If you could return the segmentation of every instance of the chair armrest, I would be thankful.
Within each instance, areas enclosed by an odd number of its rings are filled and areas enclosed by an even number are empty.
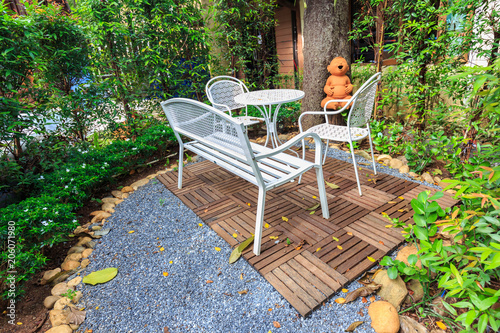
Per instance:
[[[318,134],[314,133],[302,133],[295,137],[291,140],[284,144],[272,150],[271,152],[263,154],[259,154],[255,156],[255,160],[258,161],[265,158],[271,157],[284,151],[288,149],[293,146],[300,141],[308,137],[313,138],[315,143],[316,149],[315,160],[315,164],[321,165],[321,153],[322,149],[321,143],[322,141]]]
[[[213,107],[214,106],[221,107],[227,109],[227,111],[232,118],[232,113],[230,108],[226,105],[224,104],[220,104],[212,102],[211,101]]]

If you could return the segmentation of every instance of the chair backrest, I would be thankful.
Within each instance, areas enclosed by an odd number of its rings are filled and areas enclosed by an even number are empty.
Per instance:
[[[218,76],[208,81],[205,89],[207,97],[215,108],[221,111],[227,112],[235,109],[246,108],[246,105],[236,103],[234,99],[238,94],[249,92],[249,90],[243,82],[235,78],[228,76]]]
[[[360,127],[364,126],[369,122],[371,117],[373,113],[374,104],[376,95],[377,86],[380,81],[382,73],[379,72],[375,74],[362,85],[354,95],[352,98],[353,102],[352,103],[347,122],[349,127]]]
[[[161,103],[170,125],[180,143],[181,141],[180,134],[192,139],[209,145],[229,156],[251,166],[254,164],[254,155],[247,137],[245,127],[242,122],[208,105],[194,100],[182,98],[173,98]]]

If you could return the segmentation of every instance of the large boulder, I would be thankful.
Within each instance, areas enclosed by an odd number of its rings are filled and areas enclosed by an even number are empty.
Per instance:
[[[45,298],[43,303],[46,309],[52,309],[54,305],[61,297],[62,296],[49,296]]]
[[[49,313],[49,319],[53,327],[63,325],[68,325],[69,323],[68,314],[69,316],[69,310],[65,309],[67,310],[51,310]]]
[[[417,255],[418,250],[414,244],[406,246],[399,251],[395,259],[401,261],[409,265],[408,258],[409,256],[413,254]],[[419,259],[416,264],[417,268],[422,268],[421,262]]]
[[[377,162],[381,162],[385,164],[389,164],[392,159],[393,158],[389,155],[387,155],[383,154],[385,155],[381,155],[376,158]]]
[[[54,327],[45,332],[48,333],[72,333],[73,331],[73,330],[70,326],[66,325],[62,325]]]
[[[404,174],[409,173],[409,169],[408,165],[403,165],[403,166],[399,168],[399,172]]]
[[[58,267],[58,268],[51,270],[45,272],[42,278],[41,283],[43,285],[44,285],[50,282],[57,274],[61,272],[61,268]]]
[[[54,296],[60,296],[68,291],[68,289],[75,289],[72,287],[68,287],[67,283],[63,282],[57,284],[52,288],[51,293]]]
[[[388,302],[382,301],[378,301],[371,303],[368,309],[368,313],[372,321],[371,325],[376,333],[398,333],[400,326],[399,316],[396,309],[393,305]]]
[[[404,164],[403,162],[398,159],[393,159],[389,162],[389,166],[392,168],[396,169],[400,169]]]
[[[389,278],[387,271],[383,270],[378,272],[373,278],[374,283],[382,285],[377,293],[381,298],[392,304],[395,308],[399,308],[399,307],[405,298],[408,292],[406,288],[406,285],[399,275],[395,280]]]

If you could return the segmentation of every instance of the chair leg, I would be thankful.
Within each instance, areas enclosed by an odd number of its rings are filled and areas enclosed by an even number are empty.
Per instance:
[[[306,150],[305,145],[305,141],[303,138],[302,142],[302,146],[303,160],[305,160],[305,152]],[[298,184],[300,184],[301,183],[302,173],[299,177]]]
[[[261,240],[262,236],[263,223],[265,204],[266,191],[263,187],[259,187],[258,201],[257,210],[256,221],[255,232],[254,243],[254,247],[253,251],[256,256],[260,255]]]
[[[372,159],[373,169],[375,176],[377,173],[376,166],[374,156],[374,152],[372,140],[371,136],[371,132],[368,123],[367,128],[368,126],[368,134],[370,146]]]
[[[178,188],[181,189],[182,187],[182,181],[183,163],[183,156],[184,148],[182,143],[180,143],[179,146],[179,163],[178,172],[179,170],[178,177]]]
[[[324,166],[326,159],[327,154],[329,147],[329,141],[327,138],[326,145],[324,154],[323,163],[322,163]]]
[[[324,218],[327,219],[330,217],[327,200],[326,194],[325,185],[322,167],[317,167],[316,170],[316,174],[321,205],[322,209],[322,213]]]
[[[358,187],[359,195],[362,196],[362,192],[361,188],[360,183],[357,166],[354,152],[353,145],[352,141],[350,141],[350,148],[353,161],[354,168],[357,182]]]

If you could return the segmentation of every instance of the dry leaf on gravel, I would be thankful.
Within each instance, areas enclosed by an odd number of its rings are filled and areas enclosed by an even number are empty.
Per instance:
[[[357,289],[351,292],[346,295],[346,304],[355,300],[359,297],[365,297],[370,295],[378,290],[378,289],[382,286],[371,281],[371,283]]]
[[[276,328],[280,328],[281,326],[279,322],[275,321],[273,321],[273,326]]]
[[[78,325],[82,324],[85,320],[86,315],[86,311],[80,311],[70,307],[70,312],[68,315],[68,319],[70,324]]]
[[[241,295],[246,294],[248,293],[248,289],[244,289],[246,290],[239,291],[237,292]]]
[[[357,321],[353,323],[344,331],[347,332],[352,332],[359,326],[365,322],[362,321]]]

